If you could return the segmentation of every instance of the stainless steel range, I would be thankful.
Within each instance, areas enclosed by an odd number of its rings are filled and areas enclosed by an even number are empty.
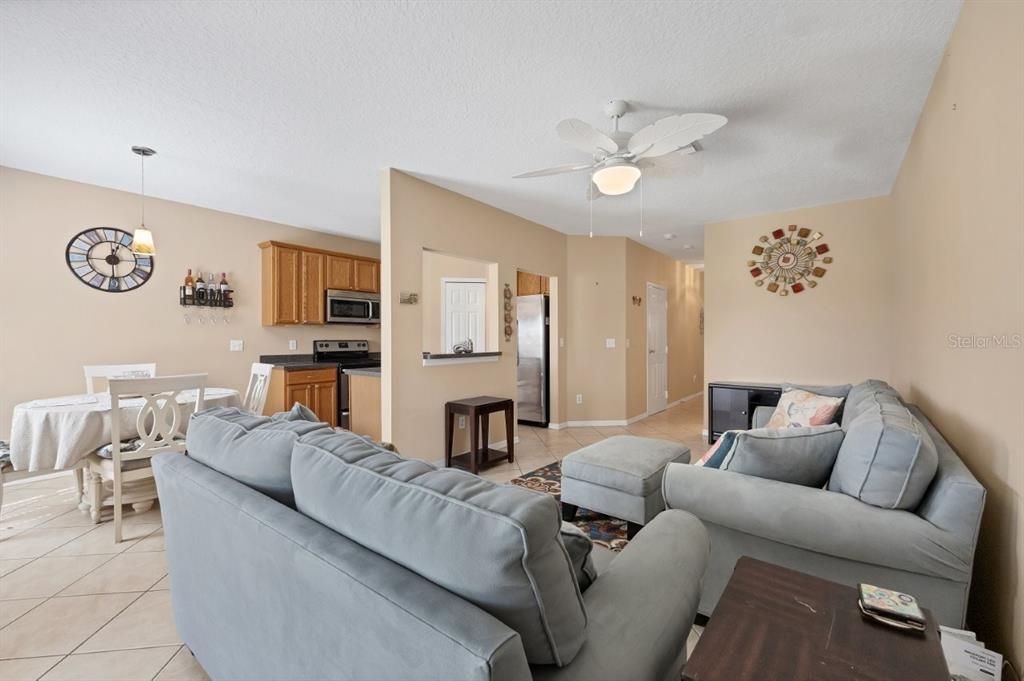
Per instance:
[[[368,340],[315,340],[313,344],[313,359],[315,363],[336,365],[338,371],[337,390],[337,399],[338,411],[337,426],[348,429],[349,425],[349,378],[343,371],[347,368],[371,368],[380,367],[380,358],[371,356]]]

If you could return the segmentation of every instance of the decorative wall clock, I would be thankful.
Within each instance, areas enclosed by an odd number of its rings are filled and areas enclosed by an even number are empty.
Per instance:
[[[109,227],[98,227],[84,230],[71,239],[66,248],[66,261],[73,274],[83,283],[98,290],[112,293],[129,291],[144,285],[152,274],[154,266],[153,256],[137,255],[132,252],[133,235],[122,230]]]
[[[789,225],[787,230],[779,228],[767,235],[761,236],[751,252],[760,259],[747,261],[747,266],[756,286],[765,288],[768,292],[787,297],[790,292],[798,294],[810,288],[815,288],[827,271],[821,264],[831,264],[833,260],[827,244],[820,242],[823,233],[806,228],[800,228],[796,225]]]

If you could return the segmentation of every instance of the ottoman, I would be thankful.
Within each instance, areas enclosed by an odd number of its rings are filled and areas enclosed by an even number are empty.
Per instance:
[[[561,499],[563,520],[572,520],[579,507],[628,521],[627,536],[631,540],[639,529],[665,508],[661,487],[665,468],[670,462],[690,463],[690,448],[676,442],[632,436],[615,436],[581,449],[565,457],[562,462]]]

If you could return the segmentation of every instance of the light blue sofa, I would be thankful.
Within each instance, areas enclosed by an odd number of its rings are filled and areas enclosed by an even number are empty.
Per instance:
[[[234,679],[461,679],[474,680],[591,679],[678,680],[685,657],[685,643],[695,615],[708,554],[707,532],[693,515],[675,510],[659,514],[621,553],[596,559],[599,574],[583,593],[561,537],[557,502],[551,496],[400,457],[354,435],[306,425],[275,424],[231,410],[211,410],[194,418],[189,429],[189,456],[158,456],[153,461],[162,509],[174,614],[178,633],[214,681]]]
[[[746,555],[851,586],[866,582],[911,593],[945,625],[962,627],[971,583],[973,562],[986,492],[931,423],[916,407],[903,405],[894,390],[880,381],[868,381],[852,388],[845,404],[842,426],[846,434],[830,483],[821,490],[732,472],[670,463],[662,483],[667,508],[687,510],[703,520],[711,538],[711,558],[702,589],[699,613],[711,616],[739,557]],[[911,425],[929,436],[938,463],[919,503],[908,509],[882,508],[835,489],[867,493],[871,480],[839,480],[838,468],[846,462],[856,466],[858,457],[874,457],[875,466],[885,466],[886,451],[870,448],[888,436],[880,433],[878,419],[864,413],[881,402],[881,412],[912,420]],[[772,410],[763,408],[755,416],[755,427],[763,426]]]

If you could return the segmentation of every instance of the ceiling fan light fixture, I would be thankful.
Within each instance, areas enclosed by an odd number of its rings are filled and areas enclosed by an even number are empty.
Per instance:
[[[602,194],[613,196],[625,194],[631,192],[642,175],[640,169],[627,161],[620,161],[611,163],[593,173],[592,179]]]

